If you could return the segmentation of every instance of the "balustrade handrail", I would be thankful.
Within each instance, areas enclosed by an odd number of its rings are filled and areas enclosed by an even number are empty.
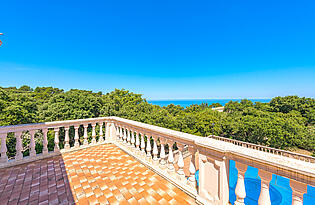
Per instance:
[[[242,141],[228,138],[213,135],[209,135],[208,137],[214,139],[226,142],[232,143],[235,145],[242,146],[248,148],[255,149],[260,151],[267,152],[278,155],[289,157],[308,162],[315,162],[315,157],[298,153],[293,152],[279,149],[266,146]]]

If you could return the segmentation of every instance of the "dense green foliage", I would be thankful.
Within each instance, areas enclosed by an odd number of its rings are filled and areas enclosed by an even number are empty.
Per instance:
[[[60,89],[49,87],[38,87],[34,90],[28,86],[23,86],[18,89],[14,87],[8,88],[0,88],[0,126],[50,121],[77,119],[105,116],[117,116],[193,134],[202,136],[217,135],[249,142],[283,149],[300,148],[315,152],[315,100],[311,98],[301,98],[296,96],[278,97],[272,99],[270,103],[254,103],[248,100],[242,100],[240,103],[232,101],[225,105],[225,112],[220,112],[214,111],[210,108],[220,106],[220,104],[207,105],[209,104],[193,105],[185,108],[171,104],[166,107],[162,107],[148,103],[140,94],[135,94],[125,90],[116,90],[106,94],[74,89],[66,92]],[[7,145],[8,143],[9,156],[14,156],[15,148],[15,137],[9,135]],[[53,149],[53,136],[51,132],[49,136],[49,148]],[[38,140],[37,149],[41,150],[40,140]],[[27,138],[23,142],[27,147]],[[70,128],[70,134],[74,132]],[[25,153],[27,156],[27,149]]]

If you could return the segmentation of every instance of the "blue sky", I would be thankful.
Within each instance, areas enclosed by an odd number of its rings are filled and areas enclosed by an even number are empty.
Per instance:
[[[226,1],[176,1],[154,1],[150,0],[138,1],[92,1],[58,1],[30,1],[3,0],[1,4],[0,19],[0,32],[5,34],[0,38],[4,43],[0,48],[0,86],[19,86],[26,84],[32,87],[41,86],[52,86],[68,90],[72,88],[108,92],[116,88],[124,88],[143,95],[148,99],[199,98],[270,98],[275,96],[294,95],[315,97],[315,1]]]

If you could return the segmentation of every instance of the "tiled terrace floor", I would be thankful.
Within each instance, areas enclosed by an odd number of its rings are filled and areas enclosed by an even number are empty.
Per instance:
[[[0,169],[0,204],[182,204],[195,204],[194,200],[172,184],[150,170],[114,145],[110,144],[106,144],[69,153],[56,157],[41,160],[5,169]]]

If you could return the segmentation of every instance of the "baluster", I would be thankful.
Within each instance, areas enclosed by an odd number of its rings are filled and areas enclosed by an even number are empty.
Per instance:
[[[151,156],[151,143],[150,134],[146,134],[147,138],[147,144],[146,149],[147,153],[146,158],[147,156],[147,160],[151,161],[152,157]]]
[[[140,145],[140,142],[138,133],[139,132],[135,131],[135,135],[136,145],[136,150],[139,155],[140,146],[139,148]]]
[[[110,141],[110,123],[109,122],[105,122],[105,129],[106,127],[105,132],[105,140],[106,142]]]
[[[22,154],[23,149],[23,145],[21,137],[22,133],[22,131],[14,133],[16,138],[16,153],[15,160],[19,160],[23,159],[23,152]]]
[[[177,143],[178,151],[179,153],[177,165],[178,165],[177,177],[179,181],[185,182],[185,174],[183,169],[184,165],[184,161],[183,157],[182,152],[184,145],[179,143]]]
[[[83,145],[86,146],[88,145],[88,124],[86,125],[84,125],[84,140]]]
[[[44,156],[46,154],[48,154],[48,145],[47,134],[48,130],[49,129],[45,128],[43,130],[42,128],[43,136],[43,152]]]
[[[153,163],[154,165],[158,165],[158,152],[157,141],[157,137],[152,136],[154,142],[153,147]]]
[[[36,156],[35,143],[35,131],[37,130],[31,130],[29,131],[30,137],[30,157],[34,157]]]
[[[116,127],[116,140],[118,143],[120,136],[119,124],[117,124]]]
[[[124,127],[120,126],[120,142],[123,143],[123,128]]]
[[[165,151],[165,140],[161,138],[160,139],[161,148],[160,155],[160,167],[163,169],[165,169],[166,162],[165,159],[166,158]]]
[[[261,179],[261,190],[260,195],[258,201],[258,205],[271,205],[271,203],[269,191],[269,184],[272,178],[272,174],[269,172],[259,169],[258,173]]]
[[[68,149],[70,149],[70,147],[69,140],[70,142],[69,135],[69,127],[65,127],[65,147],[63,148]]]
[[[55,135],[54,142],[55,143],[54,148],[54,152],[56,152],[60,150],[59,145],[59,128],[54,128]]]
[[[135,139],[133,130],[130,130],[131,138],[131,147],[134,148],[135,148]]]
[[[173,175],[175,170],[174,166],[173,162],[174,163],[173,147],[174,142],[170,140],[168,140],[168,146],[169,150],[168,157],[168,173],[172,175]]]
[[[292,179],[290,179],[290,186],[292,190],[292,205],[303,205],[303,196],[306,192],[307,194],[307,185],[301,182],[296,181]]]
[[[127,145],[130,147],[131,144],[130,143],[131,138],[130,137],[130,132],[129,128],[126,128],[127,136]]]
[[[123,135],[124,133],[123,138],[123,143],[126,144],[127,142],[127,136],[126,127],[124,127],[124,128],[123,132],[124,130]]]
[[[74,139],[75,139],[74,147],[76,147],[76,148],[80,146],[79,139],[79,126],[74,126],[75,130],[75,135]]]
[[[7,151],[6,141],[7,133],[2,133],[0,134],[1,140],[1,158],[0,162],[3,163],[4,163],[8,162]]]
[[[246,193],[244,181],[244,175],[247,169],[247,165],[241,163],[236,161],[235,165],[238,171],[238,176],[236,188],[235,187],[236,200],[234,204],[237,205],[245,205],[244,200],[246,196]]]
[[[96,144],[96,130],[95,132],[96,123],[93,123],[92,126],[92,139],[91,143],[94,144]]]
[[[195,165],[195,157],[196,149],[193,147],[189,147],[189,151],[191,154],[191,159],[190,163],[189,168],[190,175],[188,180],[188,184],[195,189],[196,189],[196,183],[195,174],[196,170]]]
[[[98,143],[103,143],[104,142],[103,131],[103,122],[100,122],[98,123],[100,128],[99,135],[99,139]]]
[[[141,148],[141,156],[144,157],[145,157],[146,153],[145,152],[145,145],[144,134],[142,133],[140,133],[141,139],[141,146],[140,144]]]

